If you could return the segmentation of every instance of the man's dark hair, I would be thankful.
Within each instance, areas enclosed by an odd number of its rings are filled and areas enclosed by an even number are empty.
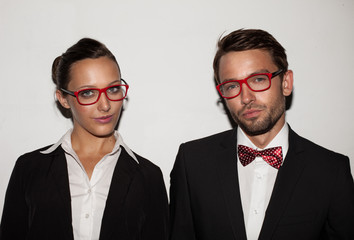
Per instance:
[[[258,49],[261,49],[269,52],[275,64],[279,69],[283,69],[283,74],[288,70],[288,66],[287,57],[284,49],[281,45],[272,35],[265,31],[257,29],[239,29],[225,36],[219,40],[218,44],[218,48],[216,54],[214,58],[213,66],[214,70],[214,76],[217,83],[220,83],[219,74],[219,65],[221,57],[229,52],[233,52]]]

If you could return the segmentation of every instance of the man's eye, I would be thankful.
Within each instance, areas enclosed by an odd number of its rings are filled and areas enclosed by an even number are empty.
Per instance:
[[[269,81],[268,80],[267,76],[259,75],[260,76],[255,76],[248,79],[248,82],[252,84],[253,82],[253,84],[264,83],[265,81]]]
[[[239,84],[237,83],[228,83],[224,85],[225,92],[226,91],[231,91],[238,88],[239,86]]]
[[[254,80],[257,82],[262,82],[266,80],[266,78],[264,77],[259,77]]]

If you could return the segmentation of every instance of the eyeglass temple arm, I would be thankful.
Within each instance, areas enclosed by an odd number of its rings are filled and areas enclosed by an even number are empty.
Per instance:
[[[283,69],[281,69],[273,73],[272,74],[272,78],[277,76],[278,75],[283,72]]]
[[[75,97],[77,96],[74,94],[75,93],[68,90],[61,88],[60,89],[61,91],[66,93],[72,96],[76,96]]]

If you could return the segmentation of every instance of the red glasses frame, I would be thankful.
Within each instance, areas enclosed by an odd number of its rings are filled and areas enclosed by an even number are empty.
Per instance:
[[[246,84],[247,87],[251,90],[255,92],[260,92],[268,90],[271,86],[271,79],[277,76],[284,71],[281,69],[277,71],[272,73],[263,73],[253,74],[249,76],[244,79],[240,80],[232,80],[226,81],[222,83],[217,85],[216,87],[219,93],[223,98],[227,99],[231,99],[236,97],[241,94],[242,88],[242,84]],[[248,79],[258,75],[264,75],[268,76],[269,80],[269,85],[267,88],[260,90],[255,90],[250,87],[247,81]],[[219,88],[225,84],[229,83],[231,82],[238,82],[240,85],[240,90],[238,94],[234,96],[228,97],[224,96],[221,89]]]
[[[129,86],[124,79],[121,79],[121,81],[125,84],[117,84],[113,85],[103,88],[91,88],[83,89],[73,92],[75,91],[71,91],[61,88],[61,92],[62,91],[76,98],[79,104],[82,105],[86,106],[87,105],[92,105],[98,102],[100,98],[102,93],[104,93],[108,100],[113,101],[120,101],[126,98],[129,87]],[[83,91],[87,91],[90,90],[95,90],[99,91],[99,93],[97,98],[95,102],[87,104],[83,103],[80,102],[79,97],[79,93]],[[125,95],[122,98],[115,100],[110,99],[108,95],[107,94],[107,90],[110,88],[115,87],[117,86],[122,86],[126,87]]]

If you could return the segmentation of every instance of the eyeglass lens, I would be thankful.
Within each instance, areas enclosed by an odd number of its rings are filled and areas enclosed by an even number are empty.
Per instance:
[[[262,75],[255,75],[251,76],[247,79],[247,83],[249,88],[254,91],[260,91],[264,90],[268,88],[270,84],[270,80],[268,76],[266,75],[260,74]],[[233,81],[235,82],[228,82],[220,86],[220,89],[224,97],[231,97],[236,96],[240,93],[241,87],[239,82]]]
[[[104,90],[92,89],[85,89],[78,92],[78,99],[81,104],[91,104],[96,102],[100,96],[100,91],[105,92],[106,95],[109,100],[114,101],[118,101],[123,99],[126,95],[126,86],[115,85],[108,88]]]

